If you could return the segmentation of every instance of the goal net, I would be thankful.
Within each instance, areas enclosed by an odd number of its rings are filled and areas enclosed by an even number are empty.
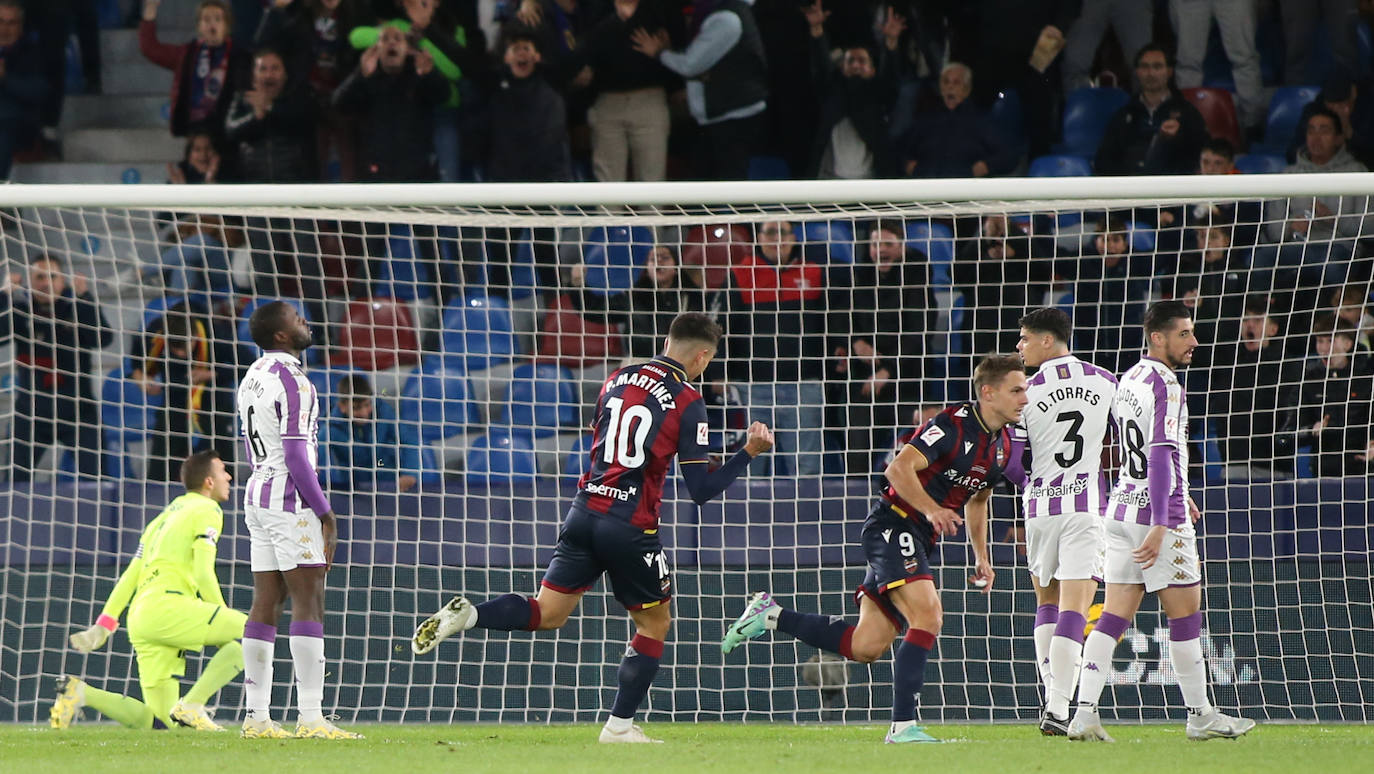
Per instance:
[[[720,355],[703,378],[713,451],[730,455],[752,419],[775,427],[779,447],[713,503],[697,508],[669,476],[661,533],[675,575],[674,632],[646,707],[649,720],[886,721],[890,704],[891,663],[837,664],[788,638],[763,638],[722,657],[718,641],[750,592],[765,588],[798,610],[855,617],[852,593],[865,572],[858,534],[888,456],[933,409],[970,397],[970,371],[982,354],[1014,351],[1019,316],[1044,305],[1071,312],[1076,353],[1119,374],[1141,356],[1140,319],[1149,301],[1178,297],[1193,306],[1202,347],[1186,372],[1192,481],[1206,578],[1204,645],[1215,703],[1258,719],[1368,721],[1374,711],[1374,608],[1371,604],[1371,418],[1370,175],[1257,177],[679,185],[0,188],[5,260],[0,387],[0,721],[41,721],[60,673],[137,696],[135,662],[125,629],[89,657],[67,647],[66,635],[93,622],[145,524],[181,491],[178,463],[190,451],[213,447],[238,464],[218,562],[229,605],[247,610],[252,586],[241,500],[246,473],[233,403],[238,376],[258,356],[245,320],[260,303],[282,297],[306,313],[317,341],[304,360],[320,398],[320,475],[343,524],[327,597],[327,709],[351,722],[590,721],[605,713],[631,628],[604,584],[589,592],[565,629],[540,634],[467,632],[422,658],[407,643],[415,624],[458,591],[474,598],[536,590],[590,447],[587,425],[602,380],[623,361],[652,356],[679,310],[711,313],[727,331]],[[925,720],[1030,720],[1041,705],[1031,634],[1035,611],[1014,495],[998,491],[991,532],[996,582],[987,595],[970,585],[971,555],[964,535],[941,542],[934,561],[946,615],[919,707]],[[1149,601],[1116,650],[1102,712],[1127,721],[1180,716],[1163,614]],[[237,681],[216,698],[222,717],[237,717],[242,697]],[[289,705],[288,682],[279,679],[273,706]]]

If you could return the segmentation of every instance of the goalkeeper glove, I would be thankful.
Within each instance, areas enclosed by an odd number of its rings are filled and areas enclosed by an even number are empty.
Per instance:
[[[98,622],[85,630],[70,635],[69,640],[72,646],[77,650],[84,653],[89,653],[103,646],[118,624],[115,619],[102,615]]]

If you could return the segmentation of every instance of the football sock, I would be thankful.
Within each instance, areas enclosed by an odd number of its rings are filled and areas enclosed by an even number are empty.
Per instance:
[[[853,660],[851,643],[855,627],[841,618],[815,614],[801,613],[783,608],[779,612],[776,622],[776,630],[791,635],[802,642],[822,650],[838,654],[848,659]]]
[[[1200,632],[1202,620],[1201,611],[1188,616],[1169,620],[1170,642],[1170,656],[1189,715],[1207,715],[1215,711],[1207,696],[1207,673],[1200,641]]]
[[[611,714],[614,718],[632,719],[648,692],[654,677],[659,667],[664,647],[664,642],[637,633],[633,638],[618,671],[619,688],[612,707]]]
[[[892,721],[896,723],[915,720],[917,699],[923,686],[926,663],[936,635],[930,631],[914,629],[908,629],[896,651],[894,662],[894,679]]]
[[[296,681],[298,716],[298,723],[314,723],[322,719],[322,705],[325,667],[323,629],[322,623],[310,621],[292,621],[289,631],[289,640]]]
[[[1047,711],[1059,718],[1067,717],[1071,700],[1077,683],[1083,647],[1085,620],[1083,615],[1071,610],[1060,611],[1049,650],[1050,678],[1046,704]]]
[[[537,600],[513,593],[509,593],[474,606],[477,612],[476,627],[504,631],[537,630],[540,619],[540,609]]]
[[[244,663],[244,683],[245,705],[248,719],[259,721],[271,720],[269,708],[273,679],[273,663],[275,646],[276,628],[269,624],[253,621],[246,622],[242,648]]]
[[[1042,604],[1037,607],[1033,635],[1034,644],[1037,667],[1044,695],[1048,699],[1051,675],[1050,654],[1051,642],[1054,634],[1059,613],[1059,608],[1053,604]]]
[[[215,655],[206,666],[199,677],[185,696],[185,701],[190,704],[203,705],[219,690],[237,676],[244,668],[243,646],[237,641],[231,641],[219,647]]]
[[[1112,657],[1119,638],[1129,626],[1129,621],[1119,616],[1104,611],[1092,633],[1088,635],[1084,644],[1078,692],[1078,706],[1092,711],[1096,710],[1111,669]]]
[[[139,700],[114,693],[94,688],[87,685],[84,690],[85,696],[85,704],[128,728],[142,730],[152,728],[154,713],[151,707]]]

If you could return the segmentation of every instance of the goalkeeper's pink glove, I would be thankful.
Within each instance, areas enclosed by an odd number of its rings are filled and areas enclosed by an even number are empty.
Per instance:
[[[118,626],[117,620],[109,616],[102,615],[97,622],[85,630],[72,634],[69,638],[71,645],[77,650],[84,653],[89,653],[103,646],[111,634]]]

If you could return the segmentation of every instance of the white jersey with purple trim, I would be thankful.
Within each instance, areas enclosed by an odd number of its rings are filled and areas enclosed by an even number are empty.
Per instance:
[[[1151,494],[1149,490],[1149,467],[1151,452],[1154,447],[1164,445],[1177,448],[1177,461],[1169,472],[1169,518],[1166,526],[1172,529],[1187,520],[1187,509],[1181,505],[1188,498],[1188,412],[1183,389],[1174,370],[1159,360],[1146,357],[1121,376],[1113,411],[1119,434],[1122,459],[1118,479],[1109,499],[1107,514],[1112,519],[1140,524],[1151,524]]]
[[[284,352],[271,351],[265,353],[251,365],[241,382],[237,394],[237,409],[240,426],[252,471],[245,487],[244,501],[268,510],[299,514],[310,509],[299,496],[286,466],[284,441],[303,438],[307,443],[308,458],[314,472],[317,458],[319,407],[315,388],[307,378],[297,358]]]
[[[1104,514],[1109,487],[1101,471],[1102,449],[1109,432],[1111,411],[1117,388],[1117,379],[1110,372],[1069,354],[1045,361],[1027,383],[1028,403],[1023,413],[1023,424],[1028,432],[1031,457],[1028,485],[1023,492],[1026,519],[1070,513]]]

